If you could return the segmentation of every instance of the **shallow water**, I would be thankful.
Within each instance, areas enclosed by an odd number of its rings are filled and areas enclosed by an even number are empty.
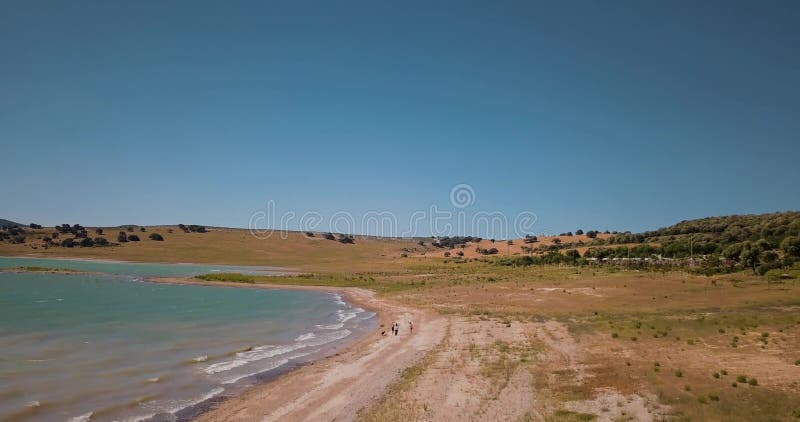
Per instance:
[[[156,284],[142,281],[144,276],[185,276],[229,268],[217,266],[180,266],[55,260],[23,260],[0,258],[0,267],[45,266],[92,271],[88,274],[0,273],[0,420],[130,420],[145,418],[161,412],[175,413],[208,399],[234,393],[270,373],[308,359],[325,355],[374,325],[374,315],[344,303],[339,296],[321,292]]]

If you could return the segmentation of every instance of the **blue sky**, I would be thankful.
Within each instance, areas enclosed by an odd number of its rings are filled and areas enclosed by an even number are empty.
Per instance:
[[[401,222],[433,205],[450,210],[449,193],[455,184],[469,184],[476,200],[465,212],[496,211],[512,216],[527,210],[538,215],[534,232],[557,232],[578,229],[647,230],[696,217],[800,209],[800,78],[800,2],[640,2],[348,2],[5,2],[0,3],[0,179],[0,217],[26,222],[96,225],[190,223],[242,227],[272,199],[279,213],[317,211],[327,218],[339,210],[358,216],[370,211],[392,211]]]

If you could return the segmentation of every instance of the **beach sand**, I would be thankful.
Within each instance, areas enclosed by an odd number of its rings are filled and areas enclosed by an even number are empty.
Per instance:
[[[442,341],[446,332],[448,320],[434,312],[407,307],[375,296],[374,292],[365,289],[300,286],[266,285],[214,282],[207,282],[186,278],[158,278],[151,281],[184,284],[195,284],[246,288],[297,289],[333,292],[340,294],[351,304],[376,312],[379,321],[376,330],[348,345],[337,354],[314,362],[282,375],[270,382],[252,387],[240,395],[224,401],[198,417],[197,421],[248,421],[305,420],[347,421],[356,419],[359,411],[368,407],[383,396],[389,386],[396,382],[404,369],[415,364],[429,351]],[[393,337],[390,327],[395,320],[400,323],[400,334]],[[413,334],[409,332],[409,320],[415,325]]]

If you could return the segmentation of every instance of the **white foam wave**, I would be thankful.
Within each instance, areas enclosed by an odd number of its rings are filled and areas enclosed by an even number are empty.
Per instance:
[[[322,325],[316,325],[316,327],[320,329],[331,330],[337,330],[343,327],[345,325],[342,323],[338,323],[340,324]]]
[[[193,358],[192,361],[197,363],[204,362],[208,360],[208,356],[206,355],[202,355]]]
[[[230,384],[235,383],[242,379],[249,377],[268,371],[275,369],[282,366],[286,364],[290,361],[297,358],[307,356],[315,351],[294,354],[283,359],[272,362],[268,365],[260,368],[258,370],[242,374],[237,375],[233,377],[229,378],[222,382],[222,384]]]
[[[352,332],[346,329],[322,334],[302,341],[297,341],[291,344],[278,346],[271,345],[259,346],[247,351],[236,353],[235,359],[216,363],[205,368],[206,374],[213,374],[227,371],[254,362],[286,354],[302,348],[319,346],[342,339],[350,335]]]
[[[156,413],[150,413],[146,415],[142,415],[126,418],[124,422],[141,422],[152,418],[159,413],[169,413],[174,414],[186,408],[199,404],[220,394],[226,390],[222,387],[218,387],[194,399],[184,400],[177,400],[169,402],[173,405],[164,410],[147,406],[156,411]]]
[[[93,416],[93,412],[92,411],[85,413],[85,414],[70,418],[67,422],[88,422],[91,418]]]
[[[341,295],[337,294],[333,294],[334,299],[335,303],[336,303],[342,306],[347,306],[347,303],[343,301]]]
[[[295,337],[295,341],[303,341],[315,338],[317,336],[313,333],[311,332],[300,335],[296,339]]]

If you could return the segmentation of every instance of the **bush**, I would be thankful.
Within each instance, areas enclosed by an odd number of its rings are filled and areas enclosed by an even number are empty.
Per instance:
[[[191,232],[202,233],[206,233],[206,231],[207,231],[205,226],[197,225],[190,225],[189,224],[188,229]]]
[[[90,247],[94,246],[94,241],[91,239],[87,237],[88,238],[83,238],[80,242],[80,246],[83,247]]]
[[[118,235],[117,241],[121,243],[124,243],[128,241],[128,239],[126,234],[124,231],[120,231]]]
[[[578,235],[583,235],[584,233],[582,229],[579,229],[575,231],[575,234]]]
[[[140,232],[146,232],[146,228],[144,227],[140,227]]]
[[[789,236],[784,238],[780,245],[781,248],[787,255],[795,257],[800,257],[800,237],[796,236]]]
[[[75,246],[75,244],[74,239],[70,238],[63,239],[60,245],[63,247],[71,248]]]
[[[524,239],[524,243],[533,243],[538,242],[538,237],[533,235],[526,235]]]
[[[444,257],[446,257],[446,258],[451,256],[451,253],[449,252],[444,252]]]
[[[98,237],[94,238],[94,244],[97,246],[105,246],[109,243],[106,238],[102,237]]]
[[[164,241],[164,238],[158,233],[152,233],[149,235],[149,239],[156,241]]]
[[[133,234],[128,236],[128,241],[136,242],[140,241],[140,239],[137,235]]]
[[[324,239],[329,240],[335,240],[335,236],[331,233],[329,232],[330,233],[325,233],[323,236]]]
[[[314,233],[309,231],[305,231],[304,233],[306,237],[314,237]]]
[[[95,230],[96,234],[102,235],[104,232],[102,228],[96,228]]]
[[[340,243],[345,244],[353,244],[355,243],[353,238],[350,236],[344,235],[346,236],[342,236],[339,240]]]

